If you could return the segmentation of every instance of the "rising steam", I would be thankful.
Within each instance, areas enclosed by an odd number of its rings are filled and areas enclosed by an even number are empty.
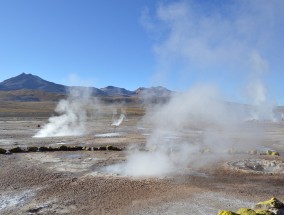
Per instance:
[[[117,119],[113,118],[113,122],[112,122],[111,126],[117,127],[121,125],[121,124],[125,118],[125,114],[123,113],[121,113],[119,118]]]
[[[254,53],[253,53],[251,58],[251,62],[250,62],[252,66],[248,84],[247,87],[247,93],[250,100],[251,105],[252,103],[251,118],[253,120],[266,120],[273,121],[280,120],[280,118],[275,114],[274,109],[276,108],[276,104],[269,100],[268,95],[268,91],[264,81],[263,80],[264,75],[269,72],[269,69],[268,62],[259,55],[260,54],[256,52]]]
[[[214,87],[202,86],[196,86],[187,92],[175,95],[168,103],[153,110],[149,110],[143,119],[154,127],[147,141],[145,149],[142,151],[130,149],[126,164],[109,167],[113,171],[122,174],[137,176],[163,176],[180,173],[183,174],[186,169],[187,172],[189,167],[192,169],[202,166],[225,156],[232,147],[249,149],[253,143],[246,147],[241,143],[237,146],[235,146],[234,136],[240,135],[244,122],[245,116],[244,112],[241,108],[237,110],[233,108],[227,103],[222,100],[218,92]]]
[[[75,87],[69,89],[69,93],[68,98],[60,101],[55,109],[55,111],[58,115],[49,118],[49,122],[45,125],[43,127],[39,132],[34,135],[34,137],[45,137],[68,136],[76,136],[85,134],[86,132],[85,124],[87,120],[87,107],[92,103],[91,95],[92,91],[88,88]]]
[[[249,105],[241,105],[226,103],[224,97],[214,88],[206,86],[193,87],[185,93],[174,95],[168,103],[162,106],[147,110],[144,120],[153,126],[152,132],[149,136],[144,150],[130,149],[126,163],[109,167],[112,171],[122,174],[137,176],[165,176],[173,174],[184,173],[203,166],[207,166],[228,155],[229,150],[243,150],[255,149],[261,134],[258,127],[254,124],[245,121],[249,118],[260,120],[275,120],[274,105],[269,98],[268,88],[264,80],[266,74],[272,75],[274,71],[270,71],[269,64],[275,60],[265,52],[273,47],[278,50],[275,41],[281,41],[275,27],[283,25],[283,12],[284,4],[280,1],[260,1],[249,1],[225,2],[220,5],[195,1],[177,1],[173,3],[160,4],[154,16],[148,9],[143,12],[141,20],[145,27],[156,36],[157,40],[153,47],[157,60],[157,72],[154,80],[163,85],[169,80],[178,84],[185,80],[201,82],[208,78],[224,92],[226,98],[232,98],[232,93],[226,90],[235,90],[247,81],[246,94]]]

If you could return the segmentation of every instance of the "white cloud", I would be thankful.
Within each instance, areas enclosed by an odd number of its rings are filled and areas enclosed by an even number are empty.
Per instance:
[[[163,30],[164,36],[159,39],[154,45],[154,52],[158,60],[157,77],[164,78],[170,74],[175,73],[179,70],[186,73],[215,72],[219,74],[230,72],[240,73],[243,77],[249,73],[254,66],[255,60],[255,56],[259,56],[268,68],[270,58],[269,51],[275,44],[275,40],[279,39],[277,32],[283,23],[283,13],[284,5],[283,1],[270,1],[261,0],[257,1],[238,1],[223,3],[217,5],[196,1],[181,1],[168,4],[160,4],[152,21],[149,17],[149,11],[143,14],[144,26],[148,26],[148,30],[155,29]]]

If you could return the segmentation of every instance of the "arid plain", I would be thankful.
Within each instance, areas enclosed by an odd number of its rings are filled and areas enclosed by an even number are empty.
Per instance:
[[[126,117],[119,127],[112,126],[113,114],[107,105],[103,108],[104,113],[87,120],[86,125],[88,131],[85,135],[75,136],[47,137],[36,138],[32,137],[48,122],[48,117],[52,115],[56,103],[26,102],[2,102],[0,109],[0,148],[9,150],[18,146],[24,150],[33,146],[58,148],[62,145],[88,147],[77,151],[44,151],[0,154],[0,214],[131,214],[201,214],[215,215],[220,209],[236,210],[241,207],[250,207],[256,203],[274,197],[284,200],[284,169],[283,158],[284,122],[247,122],[248,127],[261,127],[261,134],[257,142],[251,150],[231,150],[224,155],[220,153],[219,159],[205,161],[211,154],[210,150],[194,153],[188,156],[196,156],[195,162],[200,161],[201,165],[183,167],[175,172],[161,177],[145,176],[130,176],[126,174],[121,174],[108,167],[118,164],[122,165],[127,162],[127,157],[133,152],[131,148],[149,153],[155,153],[145,147],[148,138],[151,134],[153,125],[142,119],[145,111],[142,106],[128,105],[121,107],[125,112]],[[204,127],[199,126],[174,138],[195,141],[199,139]],[[241,142],[250,141],[247,135],[240,133],[231,134],[234,141]],[[112,146],[123,150],[94,150],[96,147]],[[278,151],[281,156],[264,155],[267,150]],[[223,131],[216,130],[221,136]],[[249,133],[250,129],[243,129]]]

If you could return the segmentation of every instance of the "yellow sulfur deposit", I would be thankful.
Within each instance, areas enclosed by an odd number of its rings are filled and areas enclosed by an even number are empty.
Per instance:
[[[284,204],[276,198],[274,197],[270,199],[270,200],[262,202],[260,202],[257,204],[256,204],[255,208],[257,209],[261,209],[266,210],[272,208],[283,208],[284,206]]]
[[[242,215],[257,215],[255,211],[251,209],[245,208],[241,208],[235,213]]]
[[[218,215],[271,215],[282,214],[284,210],[284,204],[276,198],[274,197],[267,201],[261,202],[260,202],[256,205],[254,207],[255,210],[247,208],[240,208],[236,213],[231,211],[223,210],[219,211]]]
[[[219,211],[218,215],[238,215],[235,213],[230,211],[224,210],[220,211]]]
[[[266,156],[267,155],[279,156],[280,155],[279,152],[275,151],[267,150],[266,152]]]
[[[256,210],[257,215],[273,215],[275,214],[267,210]]]

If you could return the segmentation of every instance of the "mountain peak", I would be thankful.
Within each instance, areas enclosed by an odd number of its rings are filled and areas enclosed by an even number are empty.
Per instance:
[[[22,73],[19,75],[3,81],[0,84],[0,91],[5,91],[28,90],[37,90],[49,93],[67,94],[67,86],[62,85],[47,81],[33,74]],[[112,86],[111,85],[100,89],[92,87],[92,92],[94,96],[100,96],[121,97],[125,97],[140,96],[141,98],[146,97],[166,97],[171,95],[172,91],[169,90],[161,86],[148,88],[141,87],[134,91],[126,90],[128,89]]]
[[[112,96],[126,96],[126,97],[130,96],[135,95],[135,92],[127,90],[126,89],[113,86],[109,86],[99,89],[101,90],[107,94],[107,95]]]
[[[34,90],[39,90],[48,92],[59,93],[65,93],[66,91],[65,86],[57,84],[44,80],[41,78],[37,76],[30,74],[22,73],[19,75],[11,78],[4,81],[0,83],[0,90],[6,91],[13,90],[19,90],[23,89]]]
[[[166,97],[171,95],[172,91],[171,91],[166,88],[161,86],[158,86],[156,87],[145,88],[143,87],[138,88],[135,92],[137,92],[135,93],[143,97],[146,96],[162,97],[166,96]]]

